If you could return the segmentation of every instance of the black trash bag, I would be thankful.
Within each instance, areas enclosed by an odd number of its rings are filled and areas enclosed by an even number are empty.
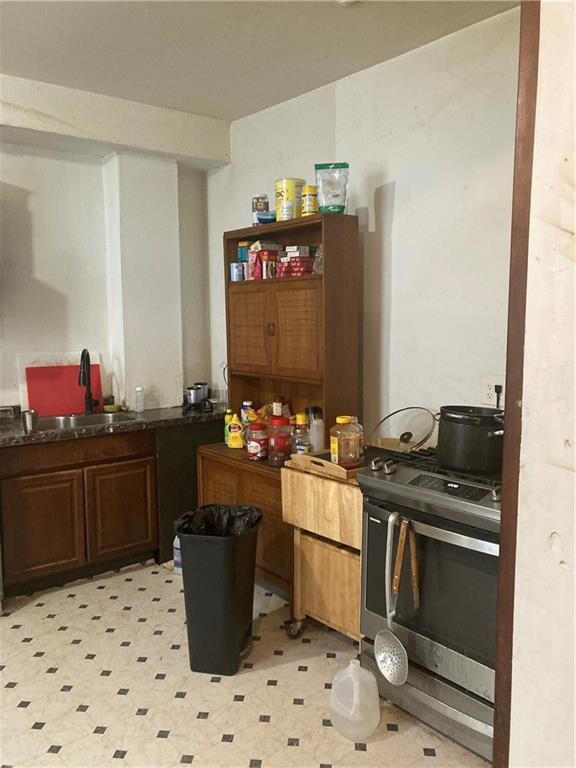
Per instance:
[[[184,513],[175,523],[176,534],[215,536],[222,537],[239,536],[259,524],[262,518],[262,512],[259,508],[251,506],[206,505],[200,507],[193,511]]]

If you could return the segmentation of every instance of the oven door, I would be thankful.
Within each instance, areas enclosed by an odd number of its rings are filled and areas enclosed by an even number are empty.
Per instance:
[[[415,533],[419,578],[419,607],[415,608],[411,583],[409,546],[407,542],[393,629],[406,647],[410,663],[426,669],[493,703],[494,698],[494,674],[496,651],[496,610],[499,544],[498,535],[405,508],[392,503],[367,497],[364,501],[364,513],[362,567],[362,601],[361,632],[372,641],[377,632],[386,626],[386,554],[388,519],[393,512],[397,513],[391,560],[395,557],[400,521],[407,518]]]

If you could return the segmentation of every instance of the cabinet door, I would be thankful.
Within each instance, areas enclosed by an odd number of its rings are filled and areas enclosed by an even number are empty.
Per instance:
[[[323,376],[323,331],[322,308],[322,284],[320,280],[292,282],[288,281],[270,286],[269,314],[274,341],[272,367],[274,375],[302,379],[320,381]]]
[[[228,320],[229,344],[229,363],[231,372],[244,373],[269,373],[269,347],[272,327],[266,319],[267,303],[267,285],[260,283],[249,284],[243,283],[237,286],[231,286],[229,290]]]
[[[201,456],[199,463],[199,505],[216,504],[238,504],[238,488],[242,470],[231,467],[217,460]]]
[[[282,472],[282,499],[283,519],[290,524],[333,541],[358,550],[362,549],[362,517],[363,511],[361,490],[358,486],[283,467]]]
[[[88,561],[93,562],[115,559],[132,552],[149,552],[157,547],[157,525],[155,461],[152,457],[92,467],[84,470],[88,552]]]
[[[280,477],[272,477],[250,473],[245,473],[241,479],[238,503],[257,506],[262,510],[263,516],[258,535],[256,563],[260,573],[264,578],[287,589],[291,581],[291,552],[292,546],[291,527],[282,521],[282,510]]]
[[[1,485],[2,499],[2,521],[4,572],[6,584],[28,580],[44,575],[81,566],[86,560],[82,470],[73,470],[4,480]]]
[[[295,567],[300,573],[300,611],[358,640],[360,634],[359,617],[361,600],[360,596],[361,564],[359,553],[337,546],[317,537],[302,533],[299,542],[299,550],[295,555],[297,562]]]
[[[280,477],[272,477],[249,470],[242,464],[236,467],[212,457],[201,456],[199,466],[199,504],[242,504],[258,506],[264,514],[258,533],[256,564],[259,575],[284,588],[289,588],[291,576],[291,527],[282,521]]]

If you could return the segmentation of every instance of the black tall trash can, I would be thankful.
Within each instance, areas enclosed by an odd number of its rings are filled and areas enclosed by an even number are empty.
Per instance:
[[[251,641],[257,533],[263,515],[258,507],[240,506],[208,505],[182,515],[175,523],[175,531],[180,541],[190,663],[192,671],[232,676],[238,670],[241,653]]]

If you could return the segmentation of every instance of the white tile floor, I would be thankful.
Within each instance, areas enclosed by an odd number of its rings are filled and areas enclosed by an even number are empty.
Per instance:
[[[352,743],[337,734],[329,721],[329,687],[335,673],[357,654],[357,648],[338,634],[310,624],[301,639],[289,641],[283,627],[289,611],[282,599],[257,587],[255,602],[255,639],[252,651],[235,677],[220,677],[192,673],[189,668],[181,578],[156,565],[133,567],[29,597],[6,599],[1,624],[1,729],[0,760],[3,766],[64,766],[71,768],[122,766],[159,768],[191,764],[197,767],[226,766],[230,768],[359,766],[385,768],[415,768],[421,766],[487,767],[487,763],[384,701],[380,729],[365,743]]]

